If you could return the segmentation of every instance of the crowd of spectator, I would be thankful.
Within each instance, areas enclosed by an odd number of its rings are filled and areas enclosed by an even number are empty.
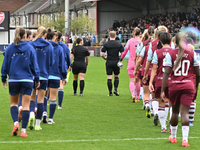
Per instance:
[[[144,30],[149,28],[149,26],[153,26],[155,28],[159,26],[159,25],[163,25],[167,27],[168,28],[168,32],[172,34],[172,36],[173,36],[182,29],[188,26],[195,27],[199,29],[200,29],[200,8],[195,9],[194,7],[190,12],[186,13],[185,12],[171,13],[167,13],[163,15],[161,14],[150,15],[150,14],[144,16],[133,20],[133,21],[128,23],[123,19],[120,20],[122,21],[114,20],[114,22],[112,28],[114,30],[118,33],[116,34],[122,37],[120,37],[120,42],[127,42],[127,41],[132,35],[132,33],[135,27],[139,27],[143,33]],[[108,28],[107,33],[109,33],[109,29]],[[105,38],[107,38],[106,35]]]

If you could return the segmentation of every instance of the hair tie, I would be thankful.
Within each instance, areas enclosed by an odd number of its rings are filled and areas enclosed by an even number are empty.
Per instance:
[[[76,43],[76,46],[78,46],[78,43]]]

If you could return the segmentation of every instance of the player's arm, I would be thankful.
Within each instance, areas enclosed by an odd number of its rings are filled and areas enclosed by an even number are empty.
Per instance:
[[[200,82],[199,78],[200,76],[199,63],[199,59],[196,53],[194,53],[194,62],[193,67],[194,65],[194,71],[196,75],[196,82],[195,87],[198,92],[199,80]]]
[[[106,48],[105,43],[101,50],[101,57],[105,60],[107,60],[107,56],[105,54],[106,50],[107,52]]]
[[[151,92],[154,91],[153,82],[155,76],[157,71],[158,66],[155,64],[154,64],[152,69],[151,74],[149,85],[149,89]]]
[[[137,62],[136,61],[136,65],[134,71],[134,76],[138,75],[137,74],[137,70],[138,72],[139,66],[140,66],[143,59],[143,57],[139,56],[139,58]]]
[[[72,63],[72,61],[74,57],[74,54],[71,53],[70,57],[71,61],[71,65]]]
[[[168,80],[169,75],[172,67],[172,62],[170,54],[168,53],[165,58],[163,64],[164,67],[165,65],[165,71],[163,75],[162,85],[161,90],[161,99],[165,100],[163,99],[165,99],[165,95],[164,92],[166,88]]]
[[[146,64],[144,75],[145,78],[147,74],[151,65],[152,57],[153,59],[153,54],[152,49],[150,44],[148,51],[148,54]]]

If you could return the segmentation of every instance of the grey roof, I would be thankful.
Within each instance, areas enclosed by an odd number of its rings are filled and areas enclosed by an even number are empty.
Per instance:
[[[40,1],[36,1],[30,2],[16,11],[12,13],[16,14],[20,13],[18,14],[24,14],[25,11],[26,14],[31,13],[38,12],[43,9],[49,6],[50,5],[49,1],[51,0],[44,0]]]
[[[85,3],[87,7],[93,7],[95,3],[96,2],[81,2],[84,0],[75,0],[77,1],[73,1],[75,2],[71,4],[69,8],[69,10],[74,10],[74,6],[76,6],[76,10],[79,10],[85,8]]]

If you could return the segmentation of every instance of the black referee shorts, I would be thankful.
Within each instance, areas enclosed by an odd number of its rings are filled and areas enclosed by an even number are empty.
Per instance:
[[[84,62],[78,61],[74,61],[76,62],[73,62],[72,68],[72,72],[73,74],[86,73],[86,63]]]
[[[120,71],[120,68],[117,66],[118,60],[108,60],[106,63],[106,69],[107,75],[112,75],[114,71],[114,75],[119,75]]]

